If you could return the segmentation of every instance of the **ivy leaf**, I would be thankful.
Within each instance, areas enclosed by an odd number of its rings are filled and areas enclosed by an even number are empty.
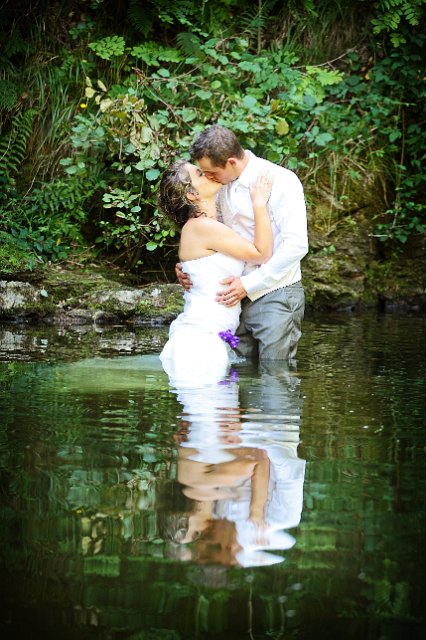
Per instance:
[[[321,86],[327,86],[337,84],[341,82],[343,75],[340,71],[328,70],[321,67],[317,67],[308,65],[306,68],[307,73],[309,76],[316,77]]]
[[[154,242],[151,241],[146,244],[145,247],[148,251],[154,251],[158,246],[158,244]]]
[[[193,120],[196,116],[196,112],[192,109],[184,108],[182,111],[182,118],[184,121],[185,122],[189,122]]]
[[[145,126],[141,128],[140,137],[141,142],[147,144],[152,138],[152,131],[149,127]]]
[[[102,113],[103,113],[109,109],[113,104],[113,102],[111,99],[107,98],[108,99],[101,100],[99,104],[100,109]]]
[[[251,127],[247,121],[239,120],[238,120],[234,122],[233,127],[237,130],[245,133],[249,131]]]
[[[303,97],[303,101],[306,105],[307,107],[311,108],[315,106],[317,102],[316,98],[312,95],[308,94],[305,94]]]
[[[212,92],[208,90],[204,90],[200,89],[195,92],[198,97],[203,100],[207,100],[211,98],[212,96]]]
[[[251,62],[247,61],[243,61],[238,64],[238,67],[244,71],[252,72],[256,72],[260,71],[260,67],[258,64]]]
[[[159,75],[166,78],[170,77],[170,73],[168,69],[164,68],[161,68],[157,71],[158,75]]]
[[[289,125],[287,121],[283,118],[279,120],[278,121],[275,127],[277,133],[282,136],[286,135],[289,131]]]
[[[398,130],[394,130],[390,132],[389,137],[390,142],[393,142],[398,139],[401,138],[401,132]]]
[[[326,144],[334,139],[334,137],[330,134],[326,132],[324,132],[319,134],[315,137],[315,141],[318,146],[326,146]]]
[[[161,172],[157,169],[150,169],[145,173],[146,177],[150,182],[154,181],[159,177],[160,173]]]
[[[270,161],[278,164],[280,162],[281,158],[281,154],[276,151],[277,150],[272,149],[267,151],[267,159]]]
[[[242,103],[245,108],[250,109],[257,105],[257,100],[253,96],[247,95],[243,97]]]
[[[161,154],[159,146],[155,144],[154,144],[151,146],[150,155],[151,159],[154,160],[159,159]]]

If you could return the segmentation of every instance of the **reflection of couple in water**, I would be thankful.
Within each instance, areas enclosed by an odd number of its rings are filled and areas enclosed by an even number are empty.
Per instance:
[[[175,550],[181,558],[203,563],[249,566],[268,565],[283,561],[283,557],[269,552],[290,549],[295,543],[293,536],[282,530],[294,528],[299,524],[302,510],[305,461],[297,457],[300,411],[299,379],[289,372],[285,373],[282,366],[260,365],[259,370],[247,379],[247,383],[226,380],[227,384],[185,386],[177,390],[177,397],[183,408],[181,425],[176,437],[178,448],[177,480],[186,499],[186,508],[168,519],[167,536],[175,545]]]
[[[185,309],[171,325],[168,339],[160,358],[186,414],[188,426],[178,433],[178,481],[184,485],[184,494],[196,502],[179,542],[188,543],[197,538],[192,548],[203,556],[202,548],[219,552],[218,561],[245,565],[271,563],[283,558],[263,553],[262,549],[288,549],[295,540],[281,529],[297,526],[300,519],[304,465],[296,456],[297,441],[286,441],[286,425],[275,422],[273,414],[282,414],[283,408],[271,397],[273,424],[258,423],[256,427],[241,418],[237,384],[219,385],[229,372],[230,346],[237,347],[237,356],[256,358],[261,362],[281,362],[281,370],[295,357],[300,336],[304,305],[300,261],[307,252],[306,211],[301,183],[292,172],[256,156],[242,147],[234,134],[224,127],[213,126],[202,132],[191,147],[191,153],[198,166],[180,160],[166,171],[160,185],[159,206],[181,229],[177,275],[185,290]],[[262,410],[264,398],[270,391],[262,382],[256,409]]]

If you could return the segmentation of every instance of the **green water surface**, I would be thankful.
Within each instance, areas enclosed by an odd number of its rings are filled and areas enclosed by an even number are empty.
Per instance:
[[[425,426],[426,320],[421,317],[367,314],[306,318],[296,367],[236,363],[222,383],[172,388],[156,356],[167,336],[167,329],[135,330],[119,327],[110,330],[0,327],[0,462],[1,638],[166,640],[369,639],[425,638],[426,431]]]

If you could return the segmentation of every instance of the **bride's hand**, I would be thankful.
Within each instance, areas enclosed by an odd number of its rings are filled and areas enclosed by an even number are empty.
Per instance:
[[[272,187],[273,181],[272,176],[268,174],[259,174],[257,178],[256,183],[250,186],[250,194],[252,201],[253,206],[260,206],[258,207],[266,206],[267,203],[271,194]]]

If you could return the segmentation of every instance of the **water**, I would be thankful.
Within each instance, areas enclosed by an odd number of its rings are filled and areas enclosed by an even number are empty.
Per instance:
[[[425,318],[376,315],[307,318],[296,370],[236,363],[224,383],[173,389],[154,354],[166,339],[166,330],[133,331],[120,327],[107,330],[3,327],[0,333],[0,461],[1,637],[148,640],[386,639],[424,638],[426,496],[425,373]]]

